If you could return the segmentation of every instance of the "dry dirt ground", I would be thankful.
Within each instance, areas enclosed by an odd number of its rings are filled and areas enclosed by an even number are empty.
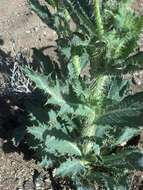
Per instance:
[[[0,39],[2,38],[4,40],[3,44],[0,40],[0,48],[6,52],[11,52],[12,55],[22,50],[29,52],[32,47],[42,48],[41,47],[55,44],[54,40],[57,38],[56,33],[52,30],[47,27],[44,23],[42,23],[38,16],[31,12],[26,1],[27,0],[0,0]],[[0,190],[32,190],[36,189],[33,182],[33,175],[36,170],[40,172],[33,160],[28,161],[23,159],[24,155],[17,152],[3,153],[1,143],[2,139],[0,139]],[[137,11],[141,12],[141,3],[143,6],[143,0],[137,0],[135,6]],[[140,175],[140,179],[142,179],[143,175],[141,172]],[[133,189],[139,189],[137,186]],[[138,181],[137,183],[143,183]],[[39,190],[43,190],[40,188],[39,186]],[[44,188],[47,189],[49,188]]]
[[[0,47],[8,52],[11,51],[13,54],[13,50],[18,51],[25,49],[29,49],[33,47],[41,47],[53,44],[56,37],[56,33],[50,29],[43,23],[41,21],[38,16],[37,16],[32,12],[31,12],[29,8],[26,0],[0,0],[0,35],[4,42],[3,46]]]
[[[43,23],[41,21],[38,16],[37,16],[30,10],[26,0],[0,0],[0,39],[3,39],[3,43],[0,43],[0,48],[6,52],[11,52],[12,55],[20,51],[30,52],[30,48],[36,47],[39,48],[46,46],[55,44],[54,40],[56,39],[56,33],[50,29]],[[36,188],[33,182],[33,176],[35,172],[39,171],[39,170],[33,160],[28,161],[23,159],[24,155],[17,152],[4,153],[2,149],[1,142],[0,145],[0,190],[29,190],[38,189],[38,187]],[[40,190],[43,188],[39,187]],[[0,143],[2,140],[0,138]],[[47,189],[49,188],[44,188]]]

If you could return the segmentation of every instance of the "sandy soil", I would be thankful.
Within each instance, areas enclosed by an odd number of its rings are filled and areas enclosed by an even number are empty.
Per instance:
[[[28,5],[27,0],[0,0],[0,38],[4,39],[4,44],[2,47],[0,44],[0,48],[8,52],[12,52],[13,54],[13,50],[16,52],[25,49],[29,49],[33,47],[41,47],[49,45],[53,45],[54,41],[56,38],[56,33],[45,25],[46,24],[42,23],[38,16],[31,12]],[[134,6],[137,11],[141,13],[143,12],[143,0],[136,0],[135,6]]]
[[[37,168],[33,160],[29,161],[30,162],[23,160],[23,155],[20,155],[17,153],[16,152],[7,154],[6,155],[2,152],[0,152],[1,161],[0,162],[0,189],[3,190],[19,190],[17,189],[33,190],[34,188],[33,180],[32,177],[34,174],[34,170]],[[26,183],[30,185],[26,188],[24,187]]]
[[[0,36],[4,41],[4,45],[0,47],[4,50],[9,52],[10,50],[13,54],[13,48],[16,52],[21,50],[19,49],[28,49],[34,47],[41,47],[53,44],[56,37],[56,33],[50,29],[40,20],[38,16],[31,12],[27,3],[26,0],[0,0]]]

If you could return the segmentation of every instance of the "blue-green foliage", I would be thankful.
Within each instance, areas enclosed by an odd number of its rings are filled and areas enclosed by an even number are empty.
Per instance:
[[[140,127],[142,124],[143,108],[142,99],[143,101],[143,95],[142,93],[130,96],[126,92],[122,94],[122,98],[119,98],[120,91],[123,91],[124,85],[120,84],[120,88],[115,87],[115,93],[112,84],[115,80],[108,80],[107,88],[104,85],[101,89],[102,93],[95,93],[94,96],[90,92],[90,85],[85,82],[83,86],[83,79],[77,81],[76,74],[74,80],[70,75],[63,81],[59,79],[53,81],[50,76],[43,75],[33,71],[30,68],[25,69],[27,75],[36,85],[40,89],[44,92],[47,97],[45,104],[42,109],[33,106],[31,110],[32,119],[31,122],[32,126],[27,128],[27,130],[34,138],[31,144],[39,156],[41,163],[45,168],[53,166],[53,167],[57,167],[57,175],[66,176],[70,177],[75,183],[79,182],[83,185],[91,185],[96,179],[98,182],[98,169],[96,175],[96,167],[100,169],[102,170],[100,178],[103,178],[102,183],[108,179],[113,180],[113,185],[119,182],[115,180],[117,176],[121,179],[119,174],[123,175],[123,172],[129,169],[133,170],[140,167],[138,163],[142,155],[140,151],[136,149],[123,147],[119,152],[116,150],[118,146],[122,146],[122,144],[128,142],[128,140],[140,133]],[[136,164],[131,160],[133,153],[138,155],[135,159]],[[110,95],[110,100],[106,94],[106,89],[109,89]],[[41,114],[45,115],[45,118],[41,120]],[[44,114],[47,109],[47,116]],[[37,144],[35,147],[35,141]],[[112,174],[110,177],[110,171]]]
[[[142,60],[143,54],[137,52],[137,42],[143,23],[143,16],[138,17],[130,8],[129,1],[105,0],[99,2],[98,0],[86,0],[84,3],[80,0],[66,0],[62,1],[50,0],[46,0],[48,6],[41,5],[38,1],[33,0],[29,0],[33,10],[40,16],[43,21],[56,30],[58,35],[57,46],[60,65],[60,69],[56,70],[51,66],[44,68],[42,73],[36,72],[29,68],[24,69],[25,73],[34,83],[37,88],[41,90],[46,101],[38,105],[38,103],[27,106],[31,115],[31,127],[26,128],[30,136],[30,146],[37,152],[38,158],[44,168],[53,167],[57,168],[56,175],[71,178],[78,189],[94,188],[95,182],[105,185],[106,189],[115,190],[122,188],[128,188],[126,180],[122,181],[127,175],[128,171],[140,168],[142,168],[141,160],[142,152],[134,147],[123,146],[133,137],[139,134],[143,123],[143,92],[130,96],[129,91],[130,81],[123,79],[123,74],[142,68]],[[90,65],[90,72],[85,76],[83,72],[87,65]],[[70,26],[71,19],[76,25],[74,32]],[[50,11],[49,5],[53,8],[52,14]]]

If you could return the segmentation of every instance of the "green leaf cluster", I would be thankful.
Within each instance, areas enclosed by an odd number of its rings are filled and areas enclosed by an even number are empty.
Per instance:
[[[26,128],[30,136],[29,144],[37,153],[42,166],[46,168],[51,167],[56,168],[56,175],[71,178],[77,189],[95,188],[95,182],[104,185],[106,189],[114,190],[121,189],[128,189],[128,184],[126,180],[129,171],[143,167],[141,162],[142,158],[142,152],[135,147],[128,147],[127,142],[133,137],[140,133],[143,122],[143,92],[132,95],[129,93],[130,81],[124,79],[123,75],[142,68],[142,53],[137,51],[137,41],[143,25],[143,16],[137,16],[131,8],[131,1],[107,0],[84,0],[66,0],[62,1],[50,0],[46,0],[47,5],[42,5],[37,1],[33,0],[29,0],[33,10],[39,15],[44,22],[55,30],[58,35],[57,46],[60,69],[57,63],[52,67],[48,61],[46,67],[43,66],[42,72],[37,72],[29,68],[24,68],[25,73],[42,93],[46,100],[43,104],[39,98],[39,102],[28,103],[27,107],[31,116],[31,127]],[[84,73],[89,65],[88,75]],[[71,23],[75,25],[75,29],[71,28]]]

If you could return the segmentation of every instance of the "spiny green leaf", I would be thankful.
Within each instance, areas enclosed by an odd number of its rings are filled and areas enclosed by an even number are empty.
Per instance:
[[[35,127],[28,127],[27,129],[28,133],[29,133],[34,136],[34,138],[39,140],[42,141],[43,141],[43,136],[44,132],[48,129],[48,126],[46,125],[41,125],[43,126]]]
[[[47,158],[47,156],[43,157],[45,158],[42,158],[42,160],[39,164],[40,166],[47,169],[47,168],[51,168],[53,165],[53,164],[52,160]]]
[[[30,69],[27,68],[25,69],[26,75],[37,85],[35,86],[42,90],[46,93],[48,93],[52,98],[55,102],[54,103],[58,105],[66,104],[65,100],[64,100],[60,91],[59,83],[57,82],[53,87],[48,84],[48,81],[50,77],[45,75],[41,75],[35,72]]]
[[[119,152],[115,154],[115,153],[111,155],[105,156],[104,155],[103,160],[106,165],[106,166],[110,166],[112,167],[121,169],[123,171],[124,169],[122,168],[127,168],[129,170],[139,169],[139,168],[141,169],[142,167],[139,162],[139,161],[143,156],[142,152],[136,148],[125,148]]]
[[[57,156],[57,157],[61,157],[63,154],[63,156],[67,154],[67,155],[72,156],[82,156],[82,154],[80,150],[75,143],[65,140],[61,139],[56,139],[55,136],[51,136],[47,135],[46,137],[45,144],[47,148],[47,152],[51,153]]]
[[[122,145],[122,143],[126,143],[127,142],[133,137],[139,134],[141,131],[140,129],[130,128],[125,128],[125,131],[124,129],[121,135],[117,140],[113,146],[116,145],[114,146],[118,145]]]
[[[119,127],[127,126],[132,127],[139,126],[139,123],[141,123],[140,118],[142,117],[143,111],[143,104],[138,104],[131,106],[122,108],[122,109],[120,108],[110,111],[101,116],[96,122],[97,125],[108,125],[106,124],[113,126],[121,126]]]
[[[62,164],[61,164],[59,168],[57,168],[56,173],[56,175],[64,177],[70,177],[75,178],[80,175],[83,175],[85,171],[85,169],[83,165],[81,164],[80,160],[76,160],[74,159],[72,160],[68,160]]]
[[[49,22],[50,24],[50,27],[52,23],[50,22],[51,20],[52,15],[51,14],[47,7],[42,5],[36,0],[28,0],[29,3],[32,9],[33,10],[38,14],[40,18],[44,20],[45,22]],[[49,21],[48,20],[49,18]]]
[[[110,88],[108,94],[108,98],[116,101],[122,101],[125,97],[126,95],[127,97],[127,93],[129,89],[129,82],[128,80],[124,80],[121,78],[113,78],[109,88]]]

